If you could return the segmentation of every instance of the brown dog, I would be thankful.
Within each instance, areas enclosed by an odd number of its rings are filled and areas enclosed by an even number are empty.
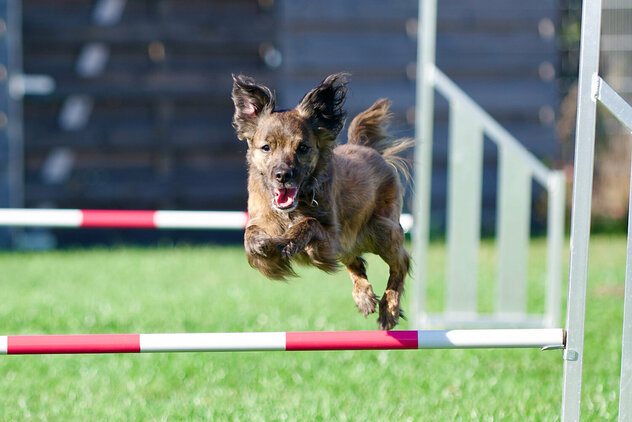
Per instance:
[[[365,261],[360,257],[367,251],[378,255],[390,266],[390,275],[385,292],[379,303],[379,324],[381,329],[391,329],[397,324],[400,313],[400,300],[409,266],[409,255],[403,246],[404,234],[399,222],[403,192],[399,175],[407,175],[406,162],[395,155],[413,145],[411,139],[391,139],[385,133],[390,114],[388,100],[379,100],[351,122],[348,132],[348,144],[336,146],[335,141],[344,124],[345,114],[342,108],[346,93],[346,74],[333,74],[306,94],[294,110],[275,111],[275,97],[269,89],[244,76],[235,76],[232,97],[235,107],[233,124],[239,138],[248,142],[247,160],[249,165],[248,190],[248,210],[250,219],[244,235],[248,263],[269,278],[280,279],[295,275],[290,262],[310,263],[327,272],[335,271],[341,261],[346,267],[353,282],[353,297],[359,310],[366,316],[375,311],[378,300],[366,275]]]

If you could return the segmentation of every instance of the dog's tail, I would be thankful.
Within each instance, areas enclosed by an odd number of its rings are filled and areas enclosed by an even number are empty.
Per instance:
[[[406,181],[410,183],[411,175],[410,169],[411,165],[410,161],[398,155],[400,153],[414,146],[414,139],[410,138],[393,138],[388,135],[387,130],[393,114],[390,110],[391,101],[384,99],[379,99],[369,108],[356,116],[350,124],[348,131],[348,143],[352,144],[368,146],[376,150],[380,153],[387,163],[391,164]]]

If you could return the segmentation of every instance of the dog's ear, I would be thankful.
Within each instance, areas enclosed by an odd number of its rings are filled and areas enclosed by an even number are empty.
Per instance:
[[[233,75],[233,82],[232,97],[235,107],[235,111],[232,124],[236,131],[239,139],[244,140],[251,140],[255,133],[259,120],[263,114],[273,112],[275,105],[275,99],[270,89],[262,85],[257,84],[252,78],[241,75],[237,76]]]
[[[299,103],[296,108],[300,115],[307,119],[320,136],[328,141],[333,142],[337,137],[344,124],[346,113],[343,109],[346,96],[348,74],[344,73],[337,73],[329,76],[325,79],[316,87],[307,93]]]

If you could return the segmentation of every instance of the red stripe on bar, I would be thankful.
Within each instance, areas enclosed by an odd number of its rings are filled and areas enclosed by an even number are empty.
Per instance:
[[[94,334],[90,335],[29,335],[7,336],[7,354],[64,354],[87,353],[140,353],[140,334]]]
[[[286,350],[290,351],[309,350],[357,350],[380,349],[418,349],[418,331],[341,331],[339,332],[286,332]]]
[[[154,217],[156,211],[136,210],[81,210],[82,214],[82,221],[79,227],[98,228],[156,228]]]

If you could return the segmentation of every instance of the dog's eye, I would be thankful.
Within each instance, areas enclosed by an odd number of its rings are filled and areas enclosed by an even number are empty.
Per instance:
[[[308,145],[302,144],[297,148],[297,152],[302,154],[307,152],[309,149]]]
[[[266,144],[267,145],[264,145],[260,148],[265,152],[269,152],[270,150],[270,145]]]

